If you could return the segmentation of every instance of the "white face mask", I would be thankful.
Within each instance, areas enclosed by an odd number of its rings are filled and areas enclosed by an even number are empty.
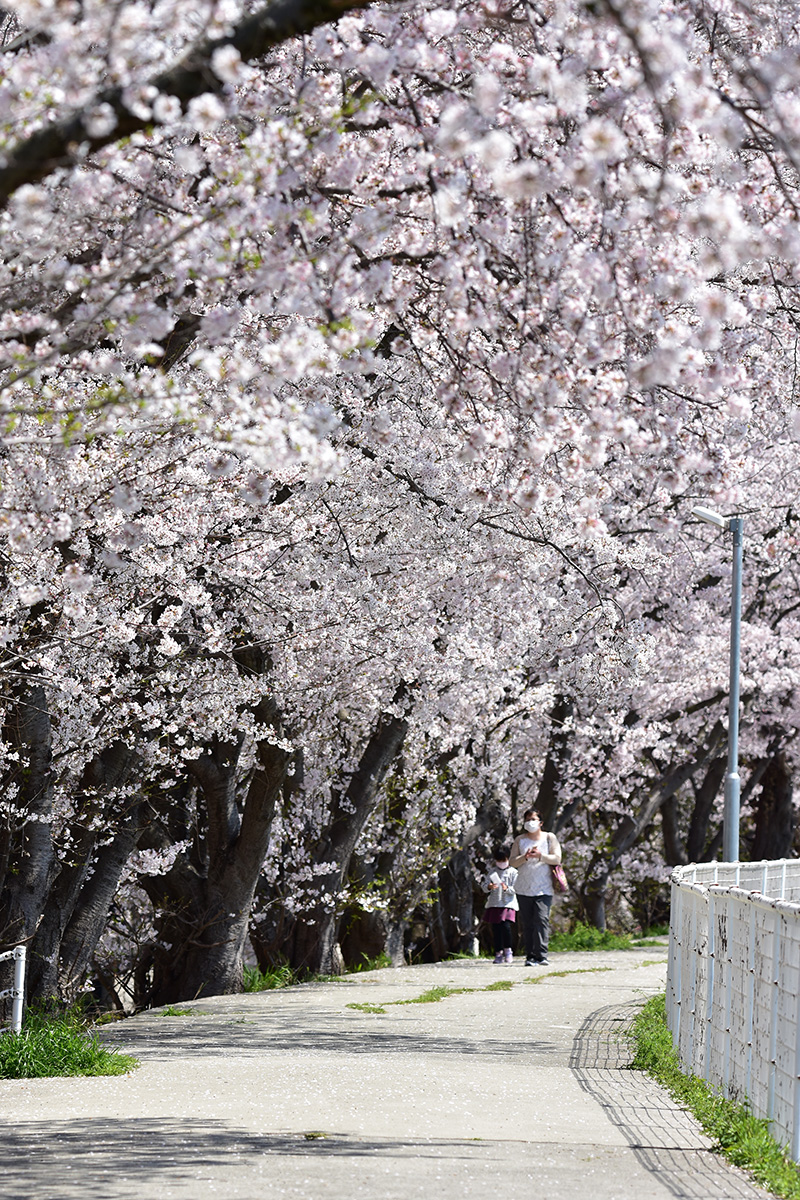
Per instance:
[[[535,820],[530,820],[525,822],[524,827],[526,831],[533,832],[538,832],[541,827],[540,822]]]

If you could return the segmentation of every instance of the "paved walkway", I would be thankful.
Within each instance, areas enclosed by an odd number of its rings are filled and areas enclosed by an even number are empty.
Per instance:
[[[104,1041],[136,1054],[142,1065],[127,1077],[0,1081],[0,1196],[58,1200],[196,1200],[220,1196],[245,1200],[490,1200],[562,1195],[573,1200],[764,1200],[767,1194],[713,1153],[697,1125],[645,1076],[625,1069],[631,1055],[623,1032],[644,999],[665,987],[665,948],[626,952],[553,954],[550,968],[500,967],[476,960],[367,973],[332,983],[191,1003],[189,1016],[165,1016],[154,1010],[104,1030]],[[434,1003],[407,1003],[433,987],[472,989]],[[486,988],[498,980],[514,983],[510,990]]]

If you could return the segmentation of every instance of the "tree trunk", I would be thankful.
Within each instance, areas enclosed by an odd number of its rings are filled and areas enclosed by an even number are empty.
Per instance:
[[[756,860],[786,858],[791,853],[795,829],[795,814],[793,802],[793,782],[790,766],[782,749],[773,756],[763,776],[756,814],[755,833],[751,849],[751,859]]]
[[[438,873],[438,891],[433,907],[432,931],[434,948],[437,958],[442,959],[453,953],[475,954],[476,934],[477,930],[474,901],[474,881],[469,848],[461,847]]]
[[[590,925],[602,931],[606,930],[606,894],[609,875],[605,874],[592,879],[591,885],[581,890],[581,899],[586,919]]]
[[[499,841],[504,840],[507,829],[507,820],[495,797],[491,796],[484,799],[476,813],[475,823],[464,832],[460,846],[437,875],[438,888],[436,898],[431,907],[430,924],[431,943],[435,960],[440,960],[453,953],[475,954],[478,924],[475,908],[475,881],[470,849],[482,838],[490,837]]]
[[[710,847],[709,826],[715,800],[723,783],[727,765],[726,757],[718,756],[711,761],[707,768],[700,786],[695,789],[695,800],[687,838],[684,862],[696,862],[709,861]]]
[[[289,941],[285,949],[292,967],[312,973],[336,973],[344,967],[337,941],[342,911],[338,899],[349,870],[356,843],[379,800],[381,784],[391,764],[401,749],[409,724],[404,717],[382,714],[345,792],[335,798],[330,823],[313,855],[313,862],[336,864],[326,874],[316,877],[314,887],[316,898],[294,923]],[[408,698],[408,689],[401,683],[392,702],[397,706]]]
[[[51,768],[51,724],[45,692],[41,686],[22,684],[17,690],[15,700],[7,712],[3,734],[4,739],[18,754],[18,762],[7,772],[2,785],[4,797],[13,802],[17,816],[9,816],[0,832],[0,947],[30,941],[37,929],[44,911],[55,866],[55,858],[51,829],[53,794]]]
[[[149,881],[142,881],[155,905],[164,905],[157,919],[158,940],[153,954],[153,984],[148,1000],[150,1005],[156,1007],[199,997],[237,993],[243,989],[243,952],[247,934],[252,890],[245,888],[233,889],[224,880],[221,887],[211,885],[208,880],[196,877],[187,868],[178,893],[168,899]],[[171,873],[171,891],[181,877],[179,872]]]
[[[665,861],[672,867],[686,862],[686,858],[679,824],[677,798],[673,795],[663,802],[661,809],[661,814]]]
[[[31,942],[28,975],[29,999],[43,999],[55,996],[64,1001],[72,1001],[84,983],[125,863],[134,849],[139,835],[142,806],[141,800],[129,804],[120,811],[104,811],[108,793],[129,780],[136,758],[124,743],[115,742],[93,758],[85,767],[76,799],[76,808],[83,816],[68,858],[53,867],[51,883],[41,919]],[[84,913],[84,918],[76,922],[71,947],[62,959],[64,931],[75,917],[76,909]],[[97,850],[101,829],[118,829],[111,842]],[[85,917],[91,909],[94,918],[88,923]]]
[[[96,856],[93,872],[82,888],[70,920],[61,939],[58,976],[58,994],[64,1000],[73,1001],[91,972],[96,948],[106,928],[109,912],[125,867],[136,848],[144,819],[145,805],[140,802],[130,807],[125,824],[110,842],[100,848]]]
[[[556,829],[561,802],[560,790],[565,778],[572,752],[571,733],[567,725],[574,712],[574,703],[570,697],[558,696],[549,716],[550,726],[548,750],[538,789],[535,807],[539,813],[542,821],[542,827],[546,829]]]
[[[237,798],[237,772],[241,742],[214,739],[207,753],[191,763],[199,787],[198,802],[206,816],[206,834],[204,854],[196,848],[179,856],[166,876],[145,878],[140,881],[155,906],[158,941],[153,954],[153,982],[149,1003],[158,1006],[197,997],[241,992],[243,984],[243,958],[255,888],[268,845],[275,807],[292,761],[292,753],[266,739],[259,743],[256,766],[248,786],[240,814]],[[278,731],[279,717],[272,700],[264,699],[255,710],[256,721]]]

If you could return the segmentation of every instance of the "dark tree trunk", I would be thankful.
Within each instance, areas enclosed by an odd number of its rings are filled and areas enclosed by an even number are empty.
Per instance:
[[[431,908],[431,942],[434,956],[438,961],[453,953],[474,953],[477,933],[478,915],[475,910],[475,883],[471,849],[480,839],[488,836],[497,841],[503,841],[507,830],[506,819],[495,797],[484,800],[477,812],[474,825],[465,831],[460,847],[438,874],[437,896]]]
[[[51,723],[44,689],[40,686],[21,684],[8,710],[3,731],[4,740],[18,753],[18,760],[2,780],[4,799],[13,802],[17,816],[7,816],[0,832],[0,946],[30,941],[36,931],[44,911],[55,867],[55,857],[52,835]]]
[[[82,888],[68,925],[61,940],[59,959],[59,996],[68,1001],[73,1000],[92,970],[95,950],[106,928],[109,912],[126,864],[136,848],[144,820],[145,804],[140,801],[130,807],[120,828],[112,840],[100,848],[96,855],[93,872]]]
[[[237,795],[237,771],[242,741],[225,742],[216,738],[208,752],[191,764],[198,787],[198,804],[205,814],[205,846],[180,855],[167,875],[140,880],[156,909],[158,940],[153,952],[153,980],[150,1003],[157,1006],[197,997],[240,992],[243,985],[243,954],[255,889],[268,844],[275,806],[291,765],[291,752],[266,740],[259,742],[256,765],[240,810]],[[273,703],[265,698],[255,711],[256,721],[278,730],[280,719]]]
[[[349,870],[356,844],[380,797],[380,788],[386,773],[402,747],[408,727],[407,720],[398,716],[382,714],[345,792],[335,797],[329,826],[315,849],[312,861],[316,863],[334,863],[333,869],[315,879],[316,901],[294,922],[285,951],[293,968],[313,973],[339,973],[344,967],[338,945],[338,935],[342,911],[337,902]],[[407,701],[408,689],[402,683],[394,696],[394,705]]]
[[[756,860],[786,858],[791,853],[795,830],[795,814],[793,802],[793,784],[791,770],[783,750],[773,756],[763,775],[761,783],[762,788],[756,812],[755,833],[751,849],[751,859]]]
[[[345,968],[354,968],[385,953],[389,934],[389,920],[386,910],[365,911],[361,909],[347,909],[343,915],[341,921],[339,940]]]
[[[57,996],[60,1000],[71,1001],[84,983],[125,863],[135,847],[140,831],[142,801],[131,802],[120,812],[112,805],[110,811],[105,811],[107,793],[128,781],[136,759],[127,746],[117,741],[86,764],[75,805],[82,818],[68,858],[53,867],[51,884],[42,916],[31,942],[28,975],[28,992],[30,1000]],[[98,838],[109,828],[119,830],[108,844],[97,849]],[[75,924],[71,945],[63,959],[65,931],[72,920]],[[90,911],[94,913],[91,922],[85,919]]]
[[[727,764],[726,758],[720,755],[710,762],[699,786],[695,788],[695,800],[687,838],[684,862],[696,862],[709,861],[710,849],[714,831],[709,829],[714,802],[723,783]]]
[[[607,873],[595,877],[588,886],[581,890],[581,899],[585,916],[590,925],[602,931],[606,930],[606,897],[609,874]]]
[[[469,848],[464,847],[455,852],[439,873],[437,895],[433,905],[431,930],[434,952],[437,959],[442,959],[453,953],[475,953],[476,925],[473,873]]]
[[[665,800],[661,807],[661,813],[665,860],[671,867],[687,862],[685,854],[678,815],[678,806],[676,797],[672,796]]]
[[[543,829],[555,829],[561,805],[561,788],[567,773],[572,751],[572,741],[568,723],[574,712],[574,704],[571,698],[559,695],[549,715],[550,729],[548,750],[538,789],[535,807],[541,816]]]
[[[153,984],[147,999],[150,1005],[159,1006],[199,997],[236,993],[242,990],[244,949],[250,912],[247,889],[226,886],[224,878],[218,887],[193,874],[187,863],[184,872],[171,870],[169,894],[161,893],[151,880],[142,881],[155,906],[162,908],[156,922],[159,939],[153,951]]]

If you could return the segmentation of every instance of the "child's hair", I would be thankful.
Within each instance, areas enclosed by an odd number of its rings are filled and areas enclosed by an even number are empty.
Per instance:
[[[510,853],[510,847],[507,845],[499,845],[494,847],[493,855],[496,862],[508,860]]]

